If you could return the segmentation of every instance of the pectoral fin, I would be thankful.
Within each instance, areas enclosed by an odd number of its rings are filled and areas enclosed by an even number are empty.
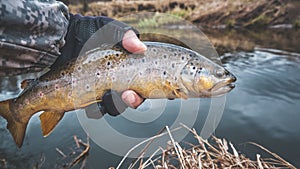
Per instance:
[[[78,107],[83,108],[89,106],[89,105],[97,103],[103,101],[101,99],[97,99],[99,100],[90,101],[82,104]]]
[[[57,124],[62,118],[64,115],[64,111],[63,113],[53,112],[46,112],[42,113],[39,117],[41,122],[41,126],[42,132],[44,137],[48,136],[53,130]]]
[[[169,88],[174,94],[175,95],[177,96],[175,97],[186,99],[189,97],[185,94],[187,93],[185,93],[178,88],[180,87],[173,86],[169,83],[171,82],[166,82],[165,84],[167,88]]]
[[[187,98],[188,100],[188,96],[183,92],[179,89],[174,89],[173,92],[178,98],[182,98],[186,100]]]

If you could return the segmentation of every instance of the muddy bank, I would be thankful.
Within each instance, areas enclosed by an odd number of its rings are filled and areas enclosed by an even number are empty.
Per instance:
[[[168,13],[185,18],[186,19],[203,27],[223,28],[230,27],[275,27],[300,27],[300,13],[298,9],[300,8],[300,2],[296,0],[261,0],[257,1],[253,0],[211,0],[189,1],[179,0],[157,1],[149,0],[151,1],[119,1],[95,2],[87,3],[87,1],[82,1],[86,3],[80,3],[76,5],[69,5],[70,11],[73,13],[80,13],[84,15],[103,15],[116,18],[137,12],[161,12]]]
[[[300,34],[300,30],[292,29],[273,29],[261,30],[263,29],[258,30],[240,29],[218,30],[213,29],[209,30],[202,30],[208,37],[208,38],[217,50],[220,55],[228,52],[241,51],[252,51],[256,48],[266,48],[282,50],[296,53],[300,53],[299,44]]]
[[[265,29],[267,30],[260,29],[256,30],[246,29],[205,29],[203,31],[204,35],[208,37],[209,42],[214,46],[220,56],[226,53],[244,51],[251,52],[258,48],[262,48],[275,49],[295,53],[300,53],[299,43],[300,35],[300,30],[294,29]],[[148,41],[159,41],[178,45],[183,46],[188,48],[193,47],[193,49],[199,49],[204,46],[206,49],[210,45],[204,45],[204,42],[199,42],[199,40],[191,37],[195,37],[199,36],[199,32],[188,31],[189,36],[183,33],[183,32],[188,30],[175,30],[169,29],[167,30],[161,29],[156,32],[160,32],[160,34],[143,34],[139,37],[143,40]],[[182,42],[193,41],[188,44]],[[194,44],[193,46],[189,46],[190,44]],[[167,35],[172,34],[172,37]]]
[[[84,15],[96,15],[94,16],[104,15],[119,19],[134,26],[142,27],[148,29],[159,28],[163,33],[165,28],[174,25],[173,20],[167,18],[163,15],[164,19],[154,14],[152,18],[142,19],[138,23],[134,23],[130,20],[123,20],[125,16],[136,13],[145,12],[155,12],[166,13],[174,15],[189,21],[201,28],[215,47],[220,55],[227,52],[238,51],[253,51],[255,47],[270,48],[300,53],[297,42],[300,37],[300,22],[300,1],[294,0],[240,0],[236,1],[232,0],[211,0],[189,1],[179,0],[157,1],[149,0],[151,1],[116,1],[96,2],[73,4],[69,5],[71,13],[80,13]],[[172,43],[172,40],[159,37],[160,41]],[[157,39],[143,36],[143,39],[153,41]],[[174,36],[180,40],[182,35]],[[167,34],[171,30],[165,30]],[[139,19],[131,18],[135,21]]]

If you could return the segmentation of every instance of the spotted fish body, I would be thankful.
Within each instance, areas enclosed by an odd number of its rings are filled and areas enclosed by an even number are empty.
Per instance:
[[[234,86],[230,84],[235,81],[235,77],[222,67],[212,62],[203,56],[191,50],[178,46],[164,43],[154,42],[144,42],[147,47],[147,51],[143,54],[130,54],[121,49],[95,49],[57,69],[49,71],[38,79],[26,81],[23,83],[26,87],[19,97],[11,100],[0,102],[0,114],[8,120],[8,128],[12,134],[18,146],[22,145],[24,135],[27,124],[32,115],[41,111],[45,111],[40,115],[42,131],[44,135],[48,135],[54,128],[63,116],[65,112],[85,107],[96,102],[101,102],[101,98],[107,90],[113,90],[120,92],[130,89],[135,91],[144,98],[185,98],[210,97],[216,95],[220,95],[229,92]]]

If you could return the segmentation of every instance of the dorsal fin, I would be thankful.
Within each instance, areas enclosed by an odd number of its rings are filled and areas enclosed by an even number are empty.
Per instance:
[[[34,83],[35,79],[26,79],[22,81],[21,84],[21,89],[23,89],[27,88],[27,87],[32,85]]]
[[[41,122],[41,126],[42,132],[44,137],[48,136],[53,130],[58,123],[63,117],[64,116],[64,112],[62,113],[48,111],[43,113],[39,116]]]

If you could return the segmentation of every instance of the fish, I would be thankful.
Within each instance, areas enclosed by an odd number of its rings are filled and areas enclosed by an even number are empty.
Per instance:
[[[200,54],[192,50],[179,46],[171,44],[159,42],[151,42],[143,41],[147,48],[146,52],[142,54],[132,54],[119,47],[105,47],[93,49],[57,68],[49,71],[36,79],[27,79],[22,82],[21,87],[23,90],[18,97],[0,102],[0,115],[7,120],[7,128],[10,132],[18,148],[22,146],[27,125],[31,117],[38,112],[42,112],[39,116],[43,136],[48,136],[63,117],[65,113],[77,109],[81,109],[101,101],[102,97],[107,91],[112,90],[120,93],[128,89],[133,90],[139,94],[142,98],[151,99],[160,99],[165,98],[170,99],[183,98],[181,99],[208,97],[215,97],[223,95],[232,90],[235,86],[236,77],[223,67],[217,64]]]

